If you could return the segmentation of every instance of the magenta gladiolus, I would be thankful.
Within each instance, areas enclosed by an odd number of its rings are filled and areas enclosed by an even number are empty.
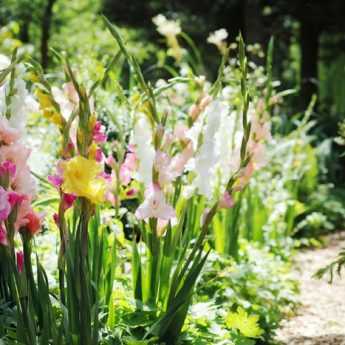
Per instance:
[[[24,255],[23,251],[17,251],[16,254],[17,268],[19,273],[22,273],[24,266]]]
[[[93,129],[93,140],[97,143],[103,143],[106,141],[107,137],[104,131],[105,131],[105,127],[100,123],[102,122],[97,121],[96,122]]]
[[[7,234],[4,228],[0,225],[0,245],[6,246],[8,245]]]
[[[1,186],[0,189],[0,221],[3,221],[7,219],[11,210],[11,205],[8,199],[8,194]]]
[[[76,196],[72,194],[64,193],[63,196],[63,206],[64,210],[66,210],[72,207],[77,197]]]
[[[49,177],[48,175],[48,180],[51,184],[57,188],[60,188],[63,182],[63,178],[61,176],[57,175],[50,175]]]
[[[6,160],[0,164],[0,176],[6,175],[12,177],[16,174],[16,165],[12,162],[10,160]]]
[[[27,197],[24,195],[16,192],[10,191],[12,192],[8,192],[8,200],[12,208],[16,205],[17,205],[24,201]]]

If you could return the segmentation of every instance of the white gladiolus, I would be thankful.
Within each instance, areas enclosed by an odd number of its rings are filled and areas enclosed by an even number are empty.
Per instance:
[[[220,128],[222,116],[228,112],[228,108],[225,104],[218,100],[214,100],[206,109],[205,114],[207,121],[204,134],[203,142],[194,160],[194,167],[196,174],[196,176],[193,182],[200,194],[204,195],[210,199],[212,196],[215,170],[219,157],[219,152],[217,152],[216,143],[216,135]]]
[[[236,113],[234,112],[223,111],[221,115],[221,122],[219,130],[216,134],[215,139],[215,148],[218,159],[216,166],[217,173],[218,177],[218,181],[217,181],[220,185],[220,187],[225,187],[225,185],[232,175],[237,172],[240,166],[240,150],[243,133],[242,128],[237,128],[236,119]]]
[[[143,182],[147,186],[152,183],[152,170],[155,157],[155,152],[152,141],[152,131],[151,126],[148,120],[144,114],[140,114],[140,115],[134,126],[132,141],[136,148],[136,154],[139,162],[137,179]]]
[[[6,68],[10,65],[10,59],[6,56],[2,54],[0,54],[0,70],[2,70]]]
[[[11,98],[10,96],[9,104],[6,103],[6,98],[10,91],[9,88],[10,87],[9,80],[6,80],[4,84],[0,88],[0,116],[6,117],[6,113],[9,111],[11,115],[9,123],[12,127],[24,132],[25,125],[27,116],[31,113],[38,112],[39,109],[38,104],[31,94],[27,91],[26,85],[23,79],[23,76],[25,72],[25,69],[23,65],[19,65],[16,69],[16,79],[15,77]],[[4,55],[0,55],[0,70],[6,68],[10,64],[10,60]]]

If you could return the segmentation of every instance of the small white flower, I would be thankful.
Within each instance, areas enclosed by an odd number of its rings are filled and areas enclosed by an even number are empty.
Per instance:
[[[176,36],[180,33],[181,33],[181,28],[179,23],[175,21],[171,20],[168,20],[164,15],[160,14],[159,14],[152,19],[153,23],[157,26],[157,31],[162,35],[167,37]]]
[[[222,46],[222,45],[227,38],[228,36],[228,31],[227,33],[226,29],[223,28],[218,30],[217,30],[209,35],[208,39],[207,40],[208,43],[216,45],[218,47]]]

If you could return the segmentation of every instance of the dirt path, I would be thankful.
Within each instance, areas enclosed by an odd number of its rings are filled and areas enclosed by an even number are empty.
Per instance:
[[[300,287],[301,291],[300,298],[301,305],[298,309],[295,316],[290,319],[283,322],[282,326],[277,335],[277,340],[286,345],[345,345],[345,273],[342,280],[336,277],[332,285],[328,284],[327,279],[318,280],[312,277],[315,272],[320,268],[331,262],[336,256],[340,249],[345,247],[345,232],[330,236],[328,245],[325,248],[302,251],[296,257],[295,269],[293,273],[295,278],[300,282]]]

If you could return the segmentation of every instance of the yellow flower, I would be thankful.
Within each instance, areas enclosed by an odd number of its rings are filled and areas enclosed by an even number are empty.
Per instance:
[[[92,114],[89,119],[89,127],[90,131],[92,131],[97,121],[97,119],[95,115],[93,114]]]
[[[39,101],[41,108],[41,109],[45,110],[45,109],[53,107],[53,104],[50,96],[42,91],[43,90],[37,89],[36,91],[36,95]]]
[[[92,143],[89,148],[88,153],[88,158],[94,160],[95,160],[96,155],[97,153],[98,147],[96,143],[92,142]]]
[[[64,122],[62,117],[59,113],[54,110],[50,109],[45,109],[43,112],[43,116],[49,120],[49,121],[53,123],[59,127],[62,127]]]
[[[29,72],[26,76],[26,79],[34,83],[36,83],[40,81],[39,77],[33,72]]]
[[[102,170],[100,164],[93,160],[87,159],[81,156],[76,156],[70,160],[62,163],[64,181],[61,189],[66,193],[74,194],[80,197],[84,197],[96,204],[104,201],[106,186],[104,179],[99,176]]]
[[[241,334],[247,337],[251,338],[255,338],[260,337],[263,331],[258,324],[259,316],[255,315],[249,315],[243,308],[239,307],[235,313],[232,312],[227,315],[225,322],[228,328],[234,328],[239,330]]]

